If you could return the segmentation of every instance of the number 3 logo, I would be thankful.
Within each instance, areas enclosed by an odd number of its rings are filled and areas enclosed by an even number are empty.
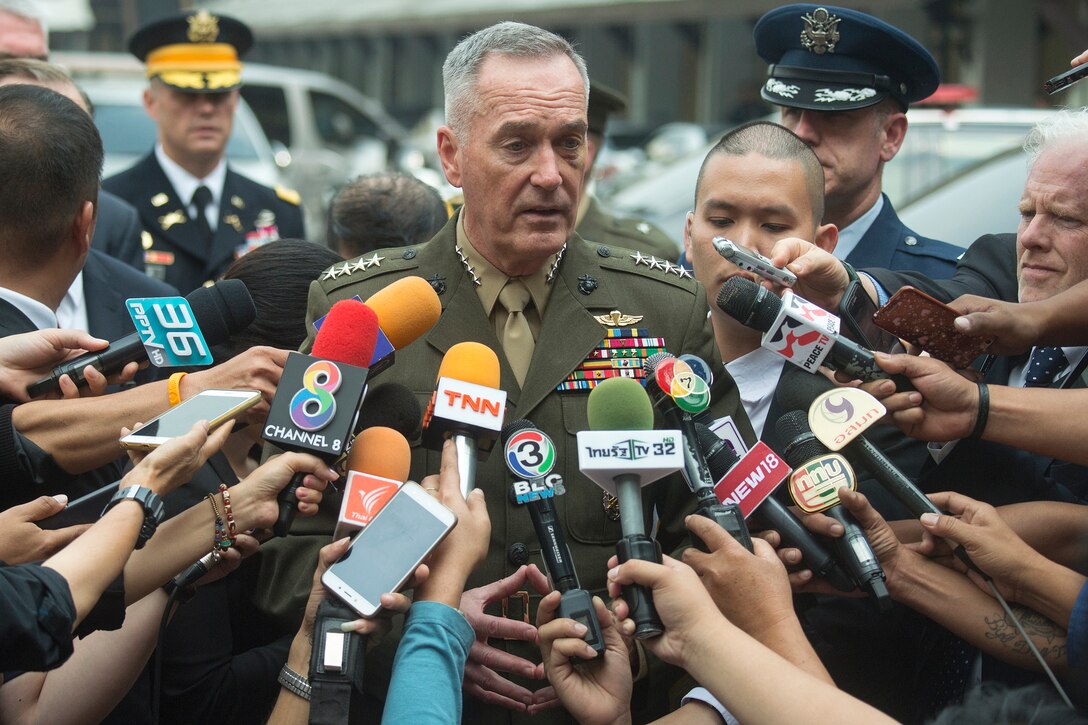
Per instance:
[[[303,376],[303,386],[292,398],[290,405],[290,417],[296,426],[307,431],[317,431],[327,426],[336,414],[336,401],[333,394],[340,388],[342,380],[341,372],[333,363],[326,361],[317,361],[309,366]]]

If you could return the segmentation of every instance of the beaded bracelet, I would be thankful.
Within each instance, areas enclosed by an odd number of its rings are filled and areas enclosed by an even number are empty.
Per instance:
[[[223,498],[223,505],[227,528],[227,535],[232,545],[236,539],[237,534],[235,518],[232,510],[229,490],[226,484],[222,483],[219,486],[219,491]]]
[[[233,538],[229,534],[223,516],[220,511],[215,499],[215,494],[208,494],[206,497],[211,505],[215,519],[215,525],[213,539],[213,548],[220,551],[224,551],[230,548],[233,542]]]

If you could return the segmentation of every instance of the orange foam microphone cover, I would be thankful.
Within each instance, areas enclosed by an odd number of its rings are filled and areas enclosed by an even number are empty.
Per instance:
[[[447,377],[491,388],[500,388],[500,370],[498,357],[490,347],[478,342],[463,342],[451,346],[443,357],[437,378]]]
[[[399,432],[391,428],[380,426],[375,426],[363,430],[356,436],[348,456],[346,469],[402,482],[408,479],[410,467],[410,446],[405,437]]]
[[[371,296],[365,303],[377,314],[379,325],[394,349],[400,349],[409,344],[432,328],[442,311],[438,296],[426,280],[418,276],[408,276],[400,279],[388,285]]]

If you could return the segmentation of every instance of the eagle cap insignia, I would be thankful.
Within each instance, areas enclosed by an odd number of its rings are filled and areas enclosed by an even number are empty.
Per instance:
[[[622,313],[618,310],[614,310],[606,315],[593,316],[597,322],[606,327],[629,327],[638,323],[643,319],[643,315],[629,315]]]
[[[188,25],[187,36],[188,40],[193,43],[210,43],[214,42],[218,39],[219,33],[218,18],[210,13],[206,10],[202,9],[195,14],[187,18]]]
[[[802,16],[805,26],[801,33],[800,38],[802,46],[811,52],[818,54],[833,53],[837,43],[840,39],[840,34],[837,29],[841,19],[820,6],[810,14],[806,13]]]

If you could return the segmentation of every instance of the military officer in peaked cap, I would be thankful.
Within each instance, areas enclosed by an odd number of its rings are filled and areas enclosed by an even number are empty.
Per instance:
[[[677,259],[680,254],[679,246],[660,228],[643,219],[617,216],[606,211],[596,197],[591,188],[587,188],[579,205],[576,227],[578,234],[587,240],[616,245],[645,253],[670,262]],[[625,110],[628,102],[619,92],[601,83],[591,80],[588,108],[587,153],[587,186],[591,179],[595,162],[603,145],[608,118],[613,113]]]
[[[856,267],[878,267],[917,271],[936,278],[950,278],[962,249],[915,233],[901,222],[881,186],[882,168],[898,153],[907,132],[907,107],[933,94],[941,79],[933,56],[911,36],[877,18],[850,9],[808,4],[791,4],[762,15],[753,32],[758,55],[770,64],[761,96],[781,108],[781,123],[795,132],[812,147],[824,168],[826,209],[823,222],[837,225],[840,237],[834,255]]]
[[[151,23],[134,33],[128,50],[145,63],[149,86],[144,92],[144,108],[158,126],[158,140],[153,150],[133,167],[104,181],[103,186],[138,208],[145,233],[141,236],[147,273],[173,285],[184,293],[215,280],[232,261],[255,247],[279,238],[300,238],[304,235],[298,194],[285,188],[267,188],[231,170],[224,156],[241,85],[241,57],[254,42],[250,29],[238,20],[201,10]]]

